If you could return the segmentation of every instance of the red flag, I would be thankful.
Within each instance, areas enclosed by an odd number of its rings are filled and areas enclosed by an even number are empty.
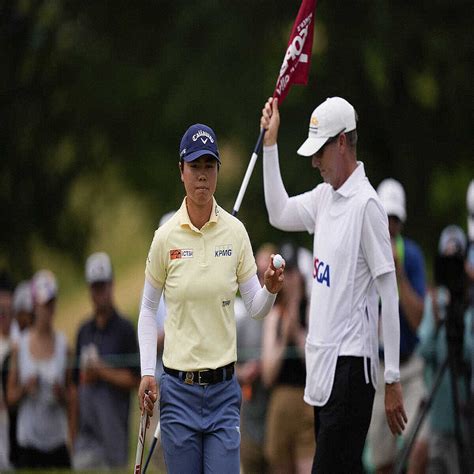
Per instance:
[[[295,22],[292,29],[285,56],[280,71],[273,97],[277,97],[281,105],[292,84],[307,84],[310,66],[311,55],[313,39],[314,21],[314,13],[316,4],[316,0],[302,0],[302,2]]]

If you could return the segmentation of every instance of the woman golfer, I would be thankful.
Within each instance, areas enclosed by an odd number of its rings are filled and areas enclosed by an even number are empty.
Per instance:
[[[247,231],[241,222],[218,206],[214,198],[219,168],[221,163],[215,134],[210,127],[196,123],[186,131],[181,141],[179,169],[186,195],[180,208],[172,218],[155,232],[146,264],[144,289],[138,325],[142,379],[138,393],[140,406],[151,415],[157,396],[157,386],[154,376],[155,370],[157,338],[156,311],[163,292],[167,307],[163,360],[164,372],[160,380],[160,416],[162,444],[168,473],[239,473],[241,391],[233,370],[236,359],[236,330],[234,318],[234,298],[239,289],[249,314],[257,320],[267,315],[283,282],[283,268],[276,270],[270,262],[265,274],[262,288],[257,277],[255,261]]]

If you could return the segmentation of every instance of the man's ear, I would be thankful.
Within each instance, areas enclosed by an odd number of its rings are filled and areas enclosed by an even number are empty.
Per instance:
[[[345,134],[346,133],[340,133],[337,141],[338,145],[342,146],[346,146],[348,145],[347,138]]]

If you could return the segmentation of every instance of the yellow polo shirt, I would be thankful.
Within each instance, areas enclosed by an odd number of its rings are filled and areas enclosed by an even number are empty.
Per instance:
[[[234,302],[239,283],[244,282],[256,274],[256,265],[250,241],[244,225],[237,219],[224,210],[213,200],[213,210],[209,220],[201,229],[197,229],[191,222],[188,216],[185,198],[178,212],[167,222],[156,230],[147,261],[145,273],[150,283],[162,287],[167,309],[163,362],[166,367],[178,370],[214,369],[236,361],[236,330],[234,312]]]

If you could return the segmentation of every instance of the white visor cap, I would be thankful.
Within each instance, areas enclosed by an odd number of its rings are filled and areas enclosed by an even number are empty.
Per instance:
[[[308,138],[297,151],[298,154],[304,156],[312,156],[325,144],[327,140],[336,136],[342,132],[346,133],[356,129],[356,115],[354,107],[345,99],[338,97],[331,97],[317,107],[313,112],[310,119]]]

